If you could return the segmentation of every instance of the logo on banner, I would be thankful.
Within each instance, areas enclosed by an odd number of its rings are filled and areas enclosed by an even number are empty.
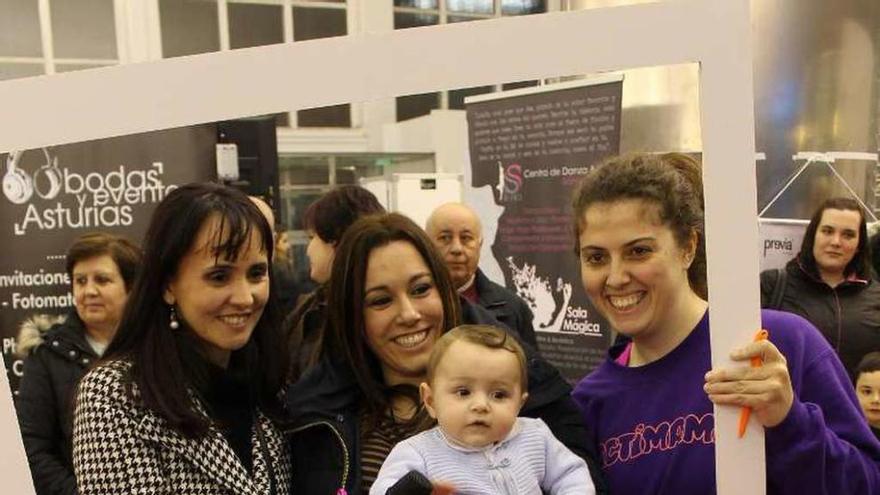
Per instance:
[[[794,252],[794,243],[792,239],[788,237],[781,239],[765,239],[763,245],[763,253],[764,257],[768,257],[768,250],[779,252],[789,257],[793,256]]]
[[[522,193],[523,183],[522,168],[518,163],[510,164],[504,167],[499,160],[498,165],[498,171],[499,175],[496,187],[499,193],[499,200],[504,203],[517,202],[522,200]]]
[[[553,285],[548,277],[543,277],[536,272],[537,266],[526,262],[520,267],[512,257],[507,257],[508,267],[511,271],[512,279],[517,295],[527,303],[534,316],[533,321],[537,330],[551,332],[559,332],[565,330],[563,326],[572,296],[572,285],[559,277]]]
[[[7,156],[6,170],[2,182],[3,193],[9,201],[15,204],[25,204],[35,193],[40,198],[50,200],[55,198],[61,190],[62,174],[58,166],[57,156],[52,158],[47,148],[42,148],[44,164],[34,172],[33,178],[20,166],[20,161],[24,151],[12,151]]]
[[[42,148],[44,163],[31,175],[21,167],[23,151],[12,151],[7,156],[5,173],[2,180],[3,193],[7,200],[16,205],[27,205],[23,217],[12,225],[15,236],[21,236],[32,230],[48,231],[62,229],[119,227],[132,225],[134,219],[133,206],[160,202],[176,185],[165,185],[163,180],[164,168],[162,162],[155,162],[146,170],[128,170],[125,165],[119,165],[117,169],[107,172],[96,171],[83,174],[59,167],[57,157],[52,157],[48,149]],[[37,198],[53,202],[48,204],[35,201]]]

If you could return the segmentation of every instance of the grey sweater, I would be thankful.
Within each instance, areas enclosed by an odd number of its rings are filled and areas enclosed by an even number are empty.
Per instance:
[[[575,455],[553,436],[546,424],[541,419],[519,418],[506,440],[484,448],[466,448],[450,442],[438,426],[398,443],[386,459],[370,491],[370,495],[385,495],[386,491],[408,472],[414,470],[419,471],[432,481],[443,481],[454,485],[457,494],[468,495],[485,494],[540,495],[543,491],[552,494],[593,495],[595,491],[586,463]]]

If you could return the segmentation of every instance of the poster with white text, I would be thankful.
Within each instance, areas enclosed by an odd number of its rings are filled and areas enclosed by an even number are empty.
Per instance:
[[[602,361],[610,341],[611,331],[606,322],[591,305],[581,286],[578,260],[575,254],[570,203],[573,188],[595,163],[619,152],[622,82],[619,78],[608,82],[584,82],[550,85],[468,99],[467,115],[472,187],[488,195],[498,211],[494,218],[483,218],[484,225],[498,223],[484,228],[484,242],[491,242],[491,251],[504,280],[498,280],[528,303],[534,315],[533,323],[542,355],[557,367],[569,381],[577,381]]]
[[[16,390],[22,371],[23,358],[16,354],[16,337],[23,320],[39,314],[58,315],[67,313],[73,305],[70,280],[65,270],[65,253],[75,237],[89,232],[102,231],[125,236],[140,245],[154,207],[175,187],[188,182],[214,180],[216,131],[215,125],[204,125],[0,154],[0,161],[6,165],[0,198],[0,242],[4,248],[4,256],[0,257],[0,336],[3,354],[12,391]]]

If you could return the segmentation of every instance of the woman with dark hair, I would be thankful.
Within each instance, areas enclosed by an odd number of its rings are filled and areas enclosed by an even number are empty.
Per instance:
[[[126,238],[106,233],[97,232],[82,235],[73,242],[66,255],[66,272],[71,281],[74,307],[66,316],[55,318],[45,315],[36,315],[23,322],[18,339],[18,352],[26,357],[16,405],[24,443],[37,495],[56,494],[73,495],[77,493],[71,457],[72,400],[75,386],[91,364],[101,356],[116,332],[127,299],[141,262],[141,251]]]
[[[880,285],[873,279],[865,216],[858,202],[848,198],[831,198],[822,203],[814,213],[805,232],[800,252],[782,270],[767,270],[761,274],[762,307],[795,313],[807,319],[817,327],[836,351],[852,378],[860,358],[869,352],[880,349]]]
[[[714,438],[725,433],[716,431],[712,404],[752,408],[751,420],[765,428],[767,494],[775,495],[879,493],[880,487],[880,444],[871,434],[841,362],[815,328],[799,316],[777,311],[762,311],[762,326],[769,331],[769,339],[732,351],[732,360],[748,363],[753,357],[763,357],[763,366],[711,369],[709,338],[709,305],[700,292],[705,280],[705,252],[701,247],[704,229],[702,191],[698,163],[683,154],[634,154],[611,158],[584,176],[573,197],[575,249],[580,261],[582,283],[592,303],[616,331],[629,338],[610,348],[606,361],[577,385],[573,397],[582,409],[590,443],[598,449],[611,492],[617,495],[673,493],[716,493]]]
[[[308,207],[304,214],[304,225],[309,237],[307,252],[309,258],[311,279],[319,285],[317,289],[304,297],[293,312],[284,320],[283,328],[289,333],[288,346],[292,358],[288,380],[293,383],[318,362],[325,352],[323,331],[326,318],[326,288],[337,245],[347,229],[361,216],[384,213],[385,209],[371,192],[359,186],[347,185],[338,187],[320,197]]]
[[[134,286],[117,334],[100,364],[82,379],[76,401],[73,432],[73,463],[81,495],[130,493],[289,494],[290,467],[287,449],[272,420],[281,417],[283,406],[280,400],[287,362],[279,331],[276,295],[270,291],[269,271],[274,243],[268,222],[249,198],[239,191],[216,184],[189,184],[171,191],[156,208],[145,238],[143,271]]]
[[[330,354],[288,390],[289,408],[295,420],[289,431],[292,438],[294,475],[298,488],[309,494],[347,493],[353,495],[367,493],[385,457],[398,441],[430,428],[434,422],[419,402],[418,387],[426,378],[428,358],[438,337],[461,322],[463,310],[445,264],[426,234],[405,215],[391,214],[364,217],[350,227],[337,246],[329,282],[327,342],[340,352]],[[543,418],[558,439],[590,464],[593,460],[583,442],[585,432],[569,394],[570,388],[557,371],[527,346],[529,397],[520,415]],[[593,463],[593,480],[600,487],[598,465]]]

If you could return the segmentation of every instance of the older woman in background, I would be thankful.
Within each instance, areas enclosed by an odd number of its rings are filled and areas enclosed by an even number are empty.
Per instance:
[[[77,493],[71,457],[71,428],[72,396],[76,385],[91,364],[100,357],[115,334],[130,290],[141,262],[141,251],[127,239],[107,233],[90,233],[77,238],[66,253],[66,270],[71,282],[75,305],[73,310],[54,324],[48,315],[36,315],[23,324],[18,339],[19,353],[26,356],[17,403],[19,421],[37,495],[61,494],[72,495]]]

